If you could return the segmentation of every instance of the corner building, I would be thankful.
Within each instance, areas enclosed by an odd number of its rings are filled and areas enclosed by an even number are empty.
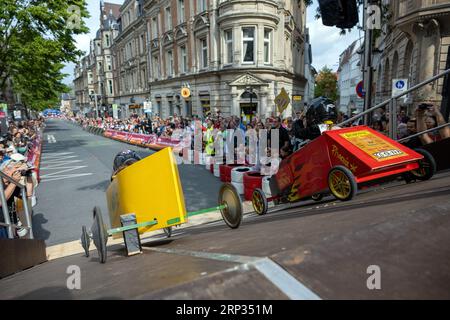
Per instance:
[[[158,114],[165,118],[176,114],[186,116],[198,115],[205,116],[210,112],[220,111],[224,116],[245,114],[247,120],[256,115],[263,117],[277,114],[274,99],[284,87],[291,99],[291,104],[282,116],[289,116],[296,109],[304,105],[297,96],[303,96],[306,83],[304,58],[305,50],[305,29],[306,11],[303,0],[264,0],[260,1],[242,0],[150,0],[143,2],[144,17],[147,32],[148,90],[148,100],[151,101],[153,114]],[[183,99],[181,92],[184,87],[190,88],[191,96]]]

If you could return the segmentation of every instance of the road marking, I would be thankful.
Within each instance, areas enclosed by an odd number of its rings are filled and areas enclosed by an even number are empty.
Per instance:
[[[83,177],[93,175],[93,173],[87,173],[83,174],[74,174],[58,176],[53,178],[45,178],[45,180],[41,180],[44,182],[57,181],[57,180],[70,179]]]
[[[54,135],[49,134],[47,135],[48,143],[52,144],[57,142],[55,137],[54,136]]]
[[[321,300],[320,297],[304,285],[279,265],[269,258],[254,257],[219,253],[203,252],[184,250],[175,249],[153,248],[143,247],[143,249],[162,253],[181,255],[219,261],[239,263],[248,266],[252,266],[262,274],[290,299],[293,300]]]
[[[46,182],[78,178],[93,175],[93,173],[68,173],[75,171],[87,168],[89,166],[83,165],[77,165],[85,161],[74,159],[78,157],[77,155],[73,155],[73,152],[66,152],[64,153],[45,154],[42,159],[41,176],[42,182]]]

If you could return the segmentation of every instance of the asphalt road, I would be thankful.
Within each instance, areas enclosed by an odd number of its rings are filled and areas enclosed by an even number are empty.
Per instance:
[[[63,243],[79,239],[82,225],[90,226],[92,222],[92,210],[94,206],[99,206],[107,217],[107,209],[105,193],[110,181],[114,156],[119,152],[126,149],[131,149],[136,151],[143,157],[151,155],[152,151],[108,139],[85,132],[79,127],[65,121],[55,119],[46,121],[41,168],[41,177],[42,181],[37,190],[38,205],[34,208],[33,222],[35,238],[46,240],[47,246]],[[193,211],[217,205],[217,195],[221,184],[219,180],[215,177],[202,166],[182,165],[179,168],[187,209]]]
[[[306,203],[290,207],[277,207],[265,216],[247,215],[239,229],[229,230],[222,221],[175,231],[173,239],[164,239],[156,236],[144,245],[144,254],[126,258],[123,245],[109,246],[107,264],[100,264],[97,253],[93,250],[90,259],[78,254],[45,263],[0,281],[0,299],[101,299],[105,298],[130,299],[315,299],[450,299],[450,171],[439,173],[431,181],[409,184],[399,182],[363,191],[351,202],[337,202],[329,198],[317,204]],[[68,277],[67,268],[74,265],[80,268],[81,289],[71,290],[66,287]]]

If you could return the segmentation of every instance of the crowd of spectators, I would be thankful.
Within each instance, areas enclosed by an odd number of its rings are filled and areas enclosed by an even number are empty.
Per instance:
[[[211,139],[212,131],[219,132],[225,137],[227,129],[241,130],[245,132],[253,128],[258,134],[261,129],[279,129],[279,153],[282,158],[297,150],[299,145],[301,146],[304,138],[299,132],[298,128],[302,128],[303,132],[308,129],[305,111],[297,111],[293,117],[282,118],[278,116],[268,117],[264,119],[254,115],[250,121],[243,122],[239,116],[224,116],[219,112],[211,114],[204,118],[195,116],[188,118],[175,115],[165,119],[158,116],[152,117],[133,115],[127,119],[100,118],[96,119],[80,118],[75,119],[80,125],[87,125],[128,132],[147,134],[155,134],[160,137],[177,139],[181,139],[184,134],[190,135],[194,134],[196,124],[200,123],[204,136],[204,151],[209,155],[213,139]],[[397,116],[397,138],[401,139],[422,131],[433,128],[446,123],[444,118],[436,106],[429,104],[422,104],[413,112],[409,116],[406,109],[401,109]],[[437,131],[424,134],[406,141],[405,145],[414,148],[436,141],[450,137],[450,129],[448,126]],[[371,115],[371,127],[376,130],[388,136],[389,132],[389,115],[384,108],[380,108]],[[336,122],[340,123],[347,120],[350,116],[338,112]],[[362,125],[362,117],[345,126]],[[174,135],[175,131],[179,134]]]
[[[7,131],[2,134],[0,138],[0,171],[10,178],[21,184],[26,186],[27,202],[28,200],[32,207],[36,205],[35,188],[37,182],[31,173],[33,169],[32,164],[27,163],[27,159],[28,153],[33,146],[33,143],[38,134],[38,130],[43,127],[43,119],[25,121],[9,122]],[[6,203],[10,217],[10,221],[19,227],[16,231],[16,237],[24,237],[27,233],[27,229],[22,227],[25,219],[22,212],[16,211],[17,199],[23,200],[20,190],[16,185],[7,179],[3,178],[2,181],[5,194]],[[6,238],[7,234],[6,227],[0,225],[0,238]],[[0,223],[6,223],[2,212],[0,215]],[[4,205],[0,199],[0,208]]]

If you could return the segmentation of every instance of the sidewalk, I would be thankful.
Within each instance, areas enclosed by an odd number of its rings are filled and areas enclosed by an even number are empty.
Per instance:
[[[46,248],[47,256],[49,261],[77,254],[81,254],[84,253],[80,240],[74,241],[52,246]],[[220,211],[217,211],[200,215],[189,218],[188,222],[174,229],[174,231],[182,230],[188,228],[205,224],[223,221]],[[165,235],[161,229],[157,231],[151,232],[141,235],[141,239],[148,239],[160,235]],[[246,215],[254,212],[251,201],[243,202],[243,207],[244,215]],[[108,246],[112,246],[120,244],[123,244],[123,239],[115,239],[110,238],[108,241]],[[91,244],[90,251],[95,251],[96,249],[92,241]],[[89,229],[91,226],[85,226]],[[80,237],[81,235],[81,227],[80,229]]]

